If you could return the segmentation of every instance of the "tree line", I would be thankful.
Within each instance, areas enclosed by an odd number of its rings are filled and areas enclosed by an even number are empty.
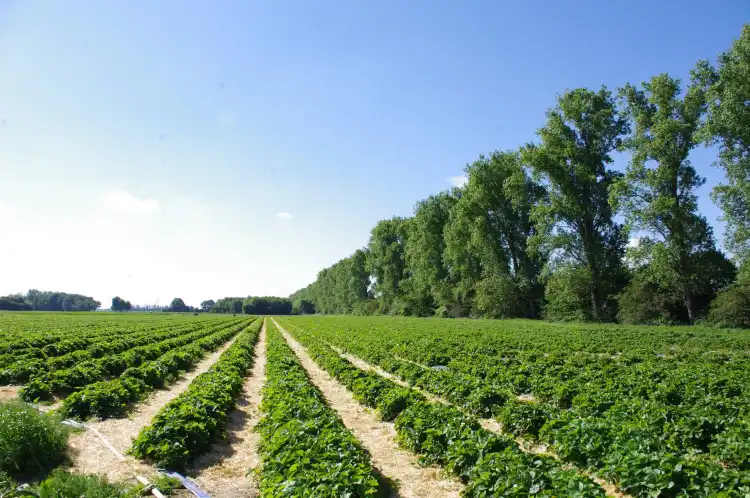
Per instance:
[[[130,302],[123,299],[118,296],[112,298],[111,308],[110,306],[111,311],[129,311],[132,309],[132,305]]]
[[[150,306],[152,305],[141,306],[137,305],[133,306],[130,301],[127,301],[118,296],[112,297],[111,311],[151,311],[174,312],[191,312],[210,311],[210,308],[206,309],[207,301],[204,301],[201,308],[190,306],[185,304],[184,300],[178,297],[174,298],[168,306]]]
[[[91,297],[78,294],[71,294],[63,292],[41,291],[35,289],[31,289],[25,294],[14,294],[0,297],[0,310],[23,311],[94,311],[101,306],[100,302]]]
[[[466,166],[467,184],[418,201],[412,217],[396,217],[376,223],[367,246],[320,272],[314,283],[290,296],[297,311],[334,313],[543,318],[572,321],[618,321],[624,323],[695,323],[705,319],[722,326],[750,326],[750,58],[750,25],[746,25],[730,49],[719,56],[716,66],[699,60],[687,83],[663,73],[639,85],[628,84],[617,90],[580,88],[564,92],[548,112],[537,139],[514,150],[495,151]],[[722,210],[726,228],[725,246],[730,257],[718,250],[711,226],[697,208],[697,189],[705,183],[689,160],[690,151],[702,145],[718,148],[716,166],[724,170],[727,182],[713,189],[712,198]],[[631,158],[624,172],[613,170],[613,152],[628,152]]]
[[[216,313],[236,313],[255,314],[278,315],[286,315],[294,313],[292,301],[286,298],[271,296],[249,296],[245,298],[239,297],[228,297],[220,299],[211,305],[208,311]],[[202,306],[210,303],[204,302]]]

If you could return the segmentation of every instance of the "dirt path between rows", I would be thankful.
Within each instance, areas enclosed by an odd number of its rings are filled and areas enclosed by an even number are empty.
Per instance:
[[[398,484],[398,495],[405,498],[440,497],[458,497],[463,486],[459,481],[442,476],[442,469],[434,467],[423,467],[418,464],[417,456],[399,447],[396,441],[396,434],[393,424],[379,420],[372,411],[364,407],[354,399],[351,393],[314,362],[303,347],[283,328],[274,320],[277,326],[309,375],[311,380],[320,390],[329,404],[338,414],[348,428],[370,454],[373,466],[387,478]]]
[[[213,444],[210,452],[198,458],[191,469],[194,481],[213,498],[253,497],[259,494],[256,479],[247,473],[261,464],[257,451],[260,436],[253,430],[262,417],[259,408],[261,400],[261,392],[266,380],[265,370],[266,360],[266,322],[263,323],[255,349],[254,362],[250,375],[246,380],[236,406],[229,418],[226,440]]]
[[[134,474],[151,474],[155,472],[155,467],[141,462],[125,454],[142,428],[148,425],[161,408],[186,390],[192,381],[199,375],[207,371],[231,345],[239,334],[238,334],[197,364],[194,369],[182,376],[180,380],[168,388],[153,392],[149,398],[135,408],[128,418],[88,422],[87,425],[98,430],[117,451],[124,455],[124,461],[116,457],[93,431],[89,430],[72,435],[68,443],[71,450],[72,465],[71,470],[78,473],[86,473],[105,474],[111,481],[120,481],[132,478]]]

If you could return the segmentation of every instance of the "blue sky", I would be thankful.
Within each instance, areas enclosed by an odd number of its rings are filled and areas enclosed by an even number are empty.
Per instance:
[[[750,16],[747,0],[728,0],[712,4],[694,1],[529,1],[525,2],[359,1],[188,2],[180,1],[0,1],[0,228],[1,294],[35,288],[87,293],[107,303],[115,293],[138,303],[166,302],[179,295],[191,304],[227,295],[288,294],[312,281],[318,271],[366,244],[370,228],[381,218],[410,214],[416,201],[446,188],[478,154],[532,142],[557,94],[570,87],[613,88],[663,72],[685,78],[696,61],[726,50]],[[707,195],[721,177],[710,151],[698,151],[691,160],[709,182],[701,191],[700,209],[716,227],[719,212]]]

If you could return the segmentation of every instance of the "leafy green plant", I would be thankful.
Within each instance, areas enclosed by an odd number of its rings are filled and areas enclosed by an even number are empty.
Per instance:
[[[443,398],[469,414],[499,419],[506,430],[519,437],[547,444],[561,460],[606,477],[614,485],[627,486],[631,495],[649,497],[656,493],[690,494],[694,490],[719,489],[727,496],[745,496],[747,465],[746,421],[750,380],[747,352],[750,338],[746,333],[694,327],[630,327],[607,325],[566,325],[524,321],[443,321],[388,317],[285,317],[297,339],[304,343],[315,360],[356,394],[357,385],[348,380],[360,374],[339,372],[343,369],[319,358],[317,343],[329,343],[387,371],[411,385]],[[431,437],[429,448],[447,466],[440,437]],[[684,470],[676,473],[663,467],[671,462]],[[469,445],[456,445],[462,454],[473,451]],[[436,361],[445,368],[429,368]]]
[[[540,471],[533,466],[533,457],[523,453],[511,437],[498,435],[483,429],[475,419],[465,411],[488,413],[489,410],[468,410],[469,403],[464,403],[464,411],[459,408],[425,401],[424,397],[409,389],[405,389],[371,372],[361,371],[311,334],[296,327],[294,336],[303,343],[314,360],[346,386],[362,404],[380,409],[381,418],[388,420],[394,418],[398,441],[404,447],[418,454],[421,463],[440,465],[469,484],[464,496],[498,496],[489,492],[494,486],[480,483],[500,482],[504,478],[496,473],[512,470],[520,481],[533,483],[524,488],[510,480],[508,489],[518,489],[520,494],[536,487],[539,493],[548,493],[554,489],[576,490],[573,496],[588,497],[604,496],[601,487],[590,479],[565,471],[559,463],[549,460],[541,471],[545,476],[534,475]],[[413,373],[415,382],[438,388],[455,398],[473,393],[472,402],[479,406],[500,406],[508,400],[508,395],[491,387],[479,388],[465,376],[451,383],[451,375],[406,362],[392,361],[391,365],[398,371],[406,370]],[[481,471],[474,470],[487,455],[501,455],[502,468],[483,467]],[[449,359],[431,351],[427,362],[447,363]],[[471,479],[476,479],[478,484],[472,484]]]
[[[104,476],[77,474],[66,472],[62,470],[56,470],[47,478],[41,482],[36,492],[39,498],[122,498],[132,496],[123,486],[109,482]]]
[[[36,477],[64,462],[67,457],[67,449],[68,431],[55,416],[41,413],[32,407],[20,401],[0,402],[0,471],[20,480]]]
[[[259,451],[262,461],[260,476],[260,492],[264,497],[289,496],[378,496],[378,483],[366,453],[310,381],[295,356],[271,321],[267,326],[267,381],[263,391],[263,401],[261,407],[264,416],[257,427],[261,437]]]
[[[207,351],[213,350],[250,325],[245,321],[237,325],[227,328],[221,328],[198,339],[181,347],[168,350],[154,360],[141,363],[138,367],[132,367],[124,371],[122,376],[112,380],[93,383],[67,397],[64,401],[61,411],[68,416],[84,419],[95,416],[101,418],[124,416],[133,404],[155,388],[161,387],[175,380],[181,372],[185,371],[200,360]]]
[[[258,320],[241,334],[208,371],[195,378],[186,391],[166,405],[154,418],[152,423],[142,430],[132,445],[131,453],[138,458],[154,461],[160,467],[178,470],[184,469],[187,464],[198,455],[208,449],[212,440],[219,436],[224,430],[229,412],[234,406],[236,397],[240,392],[245,375],[253,363],[253,352],[263,320]]]
[[[12,496],[12,491],[17,487],[17,483],[4,471],[0,471],[0,497]]]

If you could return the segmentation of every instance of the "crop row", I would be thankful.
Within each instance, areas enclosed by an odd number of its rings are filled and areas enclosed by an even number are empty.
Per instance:
[[[158,466],[175,470],[181,470],[191,461],[210,447],[211,441],[223,433],[229,412],[235,406],[236,398],[241,390],[245,376],[253,364],[254,357],[253,353],[263,321],[259,319],[239,335],[233,344],[221,355],[219,359],[207,372],[200,375],[193,380],[186,391],[173,400],[160,410],[150,425],[143,429],[133,444],[131,453],[138,458],[155,462]]]
[[[473,418],[455,407],[425,401],[421,395],[410,389],[402,387],[376,374],[359,369],[340,356],[328,346],[300,328],[293,333],[317,363],[348,388],[359,402],[377,409],[382,420],[395,420],[395,427],[400,444],[419,455],[422,463],[440,465],[467,484],[462,495],[472,497],[509,496],[552,496],[605,497],[604,490],[591,479],[565,467],[550,457],[524,453],[511,436],[490,433]]]
[[[206,329],[206,325],[199,323],[185,324],[157,332],[149,331],[127,334],[121,334],[111,337],[101,338],[89,343],[86,349],[74,350],[61,355],[48,358],[21,358],[4,368],[0,372],[0,384],[7,384],[11,383],[20,384],[37,379],[43,382],[48,382],[49,373],[72,367],[80,369],[87,369],[93,366],[92,360],[110,355],[121,353],[139,346],[144,346],[187,334],[192,332]],[[77,339],[71,339],[69,343],[76,343]],[[213,327],[222,327],[221,323]],[[65,377],[65,373],[60,374]]]
[[[41,399],[49,399],[53,394],[77,389],[96,382],[120,375],[129,368],[138,366],[147,361],[155,359],[169,351],[223,330],[236,326],[240,322],[225,322],[209,327],[199,327],[196,331],[192,327],[187,331],[172,331],[136,339],[134,343],[124,340],[112,345],[121,352],[82,362],[70,368],[48,372],[40,372],[29,380],[19,394],[25,401],[35,401]]]
[[[245,321],[237,325],[222,329],[198,340],[190,342],[186,345],[169,351],[152,361],[145,362],[138,366],[126,369],[121,376],[115,379],[93,383],[65,398],[61,411],[68,416],[84,419],[94,416],[101,418],[115,417],[124,415],[132,404],[154,389],[162,387],[177,379],[179,374],[189,369],[203,357],[206,352],[214,350],[251,325],[253,321]]]
[[[323,396],[313,384],[274,324],[269,320],[267,324],[267,344],[266,383],[263,389],[261,409],[264,415],[257,427],[261,438],[259,448],[262,464],[260,479],[261,494],[266,497],[289,496],[377,496],[378,487],[368,455],[355,438],[345,427],[335,411],[328,406]]]
[[[419,386],[459,403],[469,404],[468,408],[484,410],[486,415],[493,413],[515,431],[536,436],[546,420],[555,418],[596,421],[598,426],[606,424],[616,431],[627,427],[654,434],[648,447],[659,448],[664,452],[685,455],[702,454],[725,465],[747,470],[750,442],[737,436],[747,431],[749,399],[737,372],[725,369],[723,376],[708,365],[673,365],[671,374],[667,380],[643,364],[628,376],[615,374],[600,360],[587,365],[582,363],[577,371],[561,377],[553,373],[549,358],[540,358],[540,362],[528,363],[517,369],[496,366],[498,362],[479,354],[461,355],[447,363],[447,371],[436,371],[428,367],[420,368],[389,355],[385,349],[374,346],[368,356],[377,360],[384,368],[405,378]],[[531,393],[534,401],[516,402],[517,394]],[[518,414],[536,420],[516,420]],[[413,348],[409,353],[414,359],[419,354]],[[351,347],[364,350],[355,343],[349,343]],[[543,361],[549,368],[539,367]]]
[[[553,383],[554,376],[545,379],[543,374],[533,375],[533,365],[527,363],[507,374],[510,354],[498,353],[491,362],[486,350],[470,355],[465,351],[481,347],[466,336],[456,348],[455,359],[450,357],[450,350],[446,345],[452,339],[439,336],[440,330],[425,332],[417,342],[412,334],[394,332],[374,334],[372,330],[346,330],[336,327],[335,319],[315,322],[297,319],[295,323],[307,325],[314,334],[341,347],[399,377],[410,384],[442,397],[480,416],[494,416],[501,421],[505,430],[515,435],[548,443],[561,459],[600,475],[629,493],[638,496],[652,496],[655,492],[697,494],[721,491],[727,496],[744,496],[750,489],[750,478],[746,472],[750,446],[748,442],[747,405],[730,382],[714,383],[696,394],[684,386],[670,386],[673,399],[640,400],[636,397],[621,395],[597,382],[598,393],[582,383],[566,382]],[[520,386],[525,378],[546,382],[548,395],[517,397],[529,390],[513,388],[499,378],[502,372]],[[589,356],[580,368],[599,369],[601,377],[607,378],[607,370],[601,366],[601,358]],[[443,365],[435,369],[395,358],[393,351],[416,360]],[[701,395],[706,397],[705,403],[692,403],[682,407],[675,400]],[[537,357],[547,361],[552,356],[537,352]],[[517,356],[533,357],[533,351],[527,351]],[[486,372],[500,372],[494,376]]]
[[[29,338],[20,338],[4,347],[0,347],[0,351],[7,351],[0,355],[0,364],[8,365],[25,360],[31,360],[46,361],[73,352],[87,348],[95,344],[108,341],[112,339],[152,333],[155,328],[145,329],[107,329],[90,332],[83,334],[76,331],[59,331],[43,336],[44,345],[19,347],[27,342]],[[179,327],[179,324],[174,324],[169,328]]]
[[[5,315],[0,318],[0,327],[4,328],[0,334],[0,354],[32,355],[39,357],[56,356],[70,351],[69,340],[74,344],[82,340],[92,340],[126,334],[145,332],[195,323],[197,320],[188,320],[183,317],[179,319],[159,319],[141,320],[134,316],[114,320],[100,316],[95,319],[71,318],[54,314],[26,314],[22,315]]]

